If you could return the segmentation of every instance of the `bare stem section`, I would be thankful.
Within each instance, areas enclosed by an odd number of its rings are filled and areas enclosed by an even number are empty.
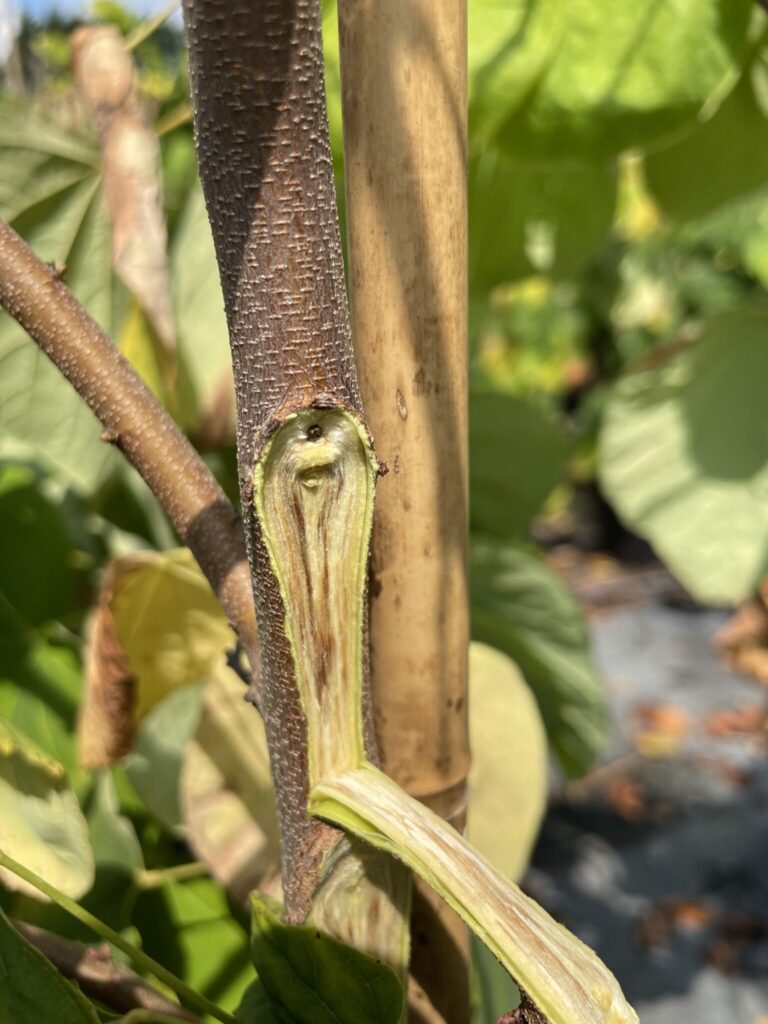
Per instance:
[[[259,665],[259,643],[241,526],[235,510],[196,451],[106,335],[73,296],[54,268],[40,260],[23,240],[5,223],[0,221],[0,304],[18,321],[76,389],[105,427],[105,438],[118,446],[152,489],[184,543],[192,550],[239,636],[255,673]]]
[[[316,785],[311,795],[310,810],[352,832],[368,842],[399,857],[445,899],[485,943],[525,991],[550,1024],[637,1024],[638,1018],[625,999],[615,979],[592,950],[555,921],[542,908],[502,876],[442,819],[411,797],[376,768],[367,766]]]

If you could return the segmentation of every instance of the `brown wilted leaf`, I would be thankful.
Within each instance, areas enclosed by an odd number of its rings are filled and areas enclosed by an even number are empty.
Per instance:
[[[643,817],[647,809],[645,793],[641,785],[632,779],[626,778],[621,778],[614,781],[609,785],[605,796],[607,802],[617,815],[627,821],[637,821]]]
[[[701,931],[712,923],[712,910],[698,899],[673,898],[654,905],[643,915],[637,927],[636,937],[640,945],[650,950],[666,946],[674,934],[685,932],[689,933]]]
[[[758,680],[768,686],[768,608],[766,602],[768,595],[768,582],[764,581],[761,587],[760,596],[743,604],[734,615],[716,635],[714,640],[715,646],[726,664],[735,671]]]
[[[691,730],[691,721],[687,713],[677,706],[669,703],[662,704],[640,703],[632,710],[636,725],[633,732],[633,744],[645,757],[667,757],[675,755],[680,749],[682,742]]]
[[[114,566],[109,566],[101,584],[98,604],[90,619],[85,659],[85,691],[79,714],[77,733],[80,766],[88,770],[112,765],[130,750],[135,732],[134,710],[136,699],[136,678],[118,637],[115,621],[110,607],[115,579]]]
[[[709,735],[717,737],[725,737],[736,734],[760,735],[768,729],[768,708],[762,704],[750,703],[734,709],[722,709],[712,714],[705,723],[705,728]]]

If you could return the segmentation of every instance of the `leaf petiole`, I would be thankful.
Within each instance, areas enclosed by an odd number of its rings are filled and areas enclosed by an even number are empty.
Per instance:
[[[137,949],[119,934],[35,873],[0,850],[0,866],[5,868],[33,886],[95,933],[125,954],[137,968],[147,971],[170,988],[192,1008],[202,1013],[211,1015],[224,1024],[235,1024],[235,1018],[192,988],[142,951]]]

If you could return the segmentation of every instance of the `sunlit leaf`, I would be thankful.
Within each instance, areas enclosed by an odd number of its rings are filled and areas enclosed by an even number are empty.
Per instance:
[[[35,114],[31,107],[23,104],[3,109],[4,123],[0,133],[0,212],[43,259],[66,267],[66,281],[97,322],[110,332],[112,328],[112,299],[109,227],[99,185],[97,159],[94,148]],[[59,473],[68,482],[86,492],[93,490],[115,466],[117,454],[100,440],[101,425],[74,390],[18,325],[4,312],[0,316],[0,453],[31,455]]]
[[[470,740],[472,759],[469,780],[469,802],[467,832],[470,842],[511,881],[519,882],[526,867],[546,807],[548,770],[548,752],[546,734],[535,699],[514,663],[503,653],[479,642],[470,647]]]
[[[469,241],[469,278],[471,290],[481,291],[501,282],[510,282],[536,271],[565,277],[580,271],[597,252],[610,232],[617,200],[617,176],[614,164],[585,167],[530,168],[517,164],[493,147],[484,147],[483,152],[470,162],[468,187]]]
[[[0,719],[0,850],[21,863],[61,891],[77,900],[91,888],[94,876],[94,860],[86,824],[75,795],[69,787],[63,768],[6,723]],[[8,888],[25,892],[40,898],[39,892],[5,869],[0,869],[0,879]]]
[[[764,310],[732,310],[710,320],[697,344],[684,350],[672,347],[629,369],[614,387],[600,439],[600,479],[606,494],[624,520],[648,540],[682,582],[702,601],[732,604],[748,596],[768,567],[768,436],[764,414],[764,383],[768,376],[768,314]]]
[[[210,878],[199,878],[185,883],[171,883],[141,895],[134,912],[134,921],[141,931],[145,951],[185,980],[190,986],[230,1012],[238,1007],[247,988],[254,981],[254,972],[249,953],[247,932],[233,912],[221,887]]]
[[[648,157],[646,161],[646,177],[651,193],[666,215],[677,222],[706,215],[723,204],[764,186],[768,177],[768,119],[756,96],[755,86],[767,77],[765,66],[758,64],[746,72],[737,86],[714,115],[683,140]]]
[[[748,0],[605,0],[598,4],[590,0],[522,0],[502,4],[495,0],[475,0],[470,9],[471,118],[479,144],[495,138],[511,153],[523,160],[599,159],[631,147],[655,143],[693,123],[705,104],[718,99],[735,81],[745,49],[747,30],[754,5]]]
[[[169,693],[205,679],[224,664],[226,652],[234,646],[234,635],[214,594],[188,548],[164,552],[144,552],[111,560],[104,575],[99,602],[91,621],[86,659],[86,693],[79,726],[79,742],[82,763],[87,767],[108,766],[129,751],[137,725]]]
[[[116,569],[110,606],[115,622],[117,634],[137,679],[136,717],[139,721],[156,704],[172,691],[205,678],[224,663],[225,652],[234,647],[234,634],[211,588],[188,549],[184,548],[162,553],[148,552],[121,560]]]

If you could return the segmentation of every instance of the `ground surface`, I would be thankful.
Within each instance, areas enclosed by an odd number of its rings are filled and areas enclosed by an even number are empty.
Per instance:
[[[711,638],[729,617],[726,613],[697,610],[651,573],[615,591],[631,594],[628,603],[601,591],[595,603],[583,586],[581,597],[592,606],[593,650],[608,687],[614,723],[612,744],[603,765],[555,801],[545,823],[525,888],[594,947],[618,977],[644,1024],[768,1024],[768,690],[757,682],[731,674],[714,652]]]

